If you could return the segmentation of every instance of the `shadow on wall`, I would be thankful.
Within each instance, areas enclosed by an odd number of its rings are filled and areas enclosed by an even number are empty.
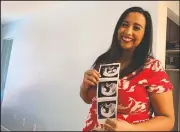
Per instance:
[[[16,97],[18,98],[16,103],[14,104],[4,104],[2,105],[1,116],[1,126],[2,126],[10,130],[11,131],[42,131],[46,129],[43,123],[42,124],[42,120],[41,116],[39,111],[38,113],[38,109],[41,108],[42,101],[40,101],[40,98],[42,98],[42,93],[35,89],[29,89],[27,90],[21,90]],[[33,86],[30,88],[36,87],[38,86]],[[2,103],[8,103],[6,101]],[[12,99],[13,101],[13,98]]]
[[[59,79],[58,82],[48,79],[49,80],[38,80],[38,78],[36,83],[31,85],[18,88],[17,87],[13,89],[8,87],[5,91],[5,94],[2,105],[2,122],[3,126],[11,130],[32,130],[35,123],[38,130],[51,131],[58,131],[67,130],[65,131],[72,130],[70,131],[77,130],[81,130],[83,120],[84,116],[76,121],[72,120],[80,117],[78,116],[83,113],[80,112],[80,107],[77,107],[76,100],[75,100],[78,96],[78,101],[80,100],[79,95],[79,91],[76,93],[73,89],[76,84],[71,85],[66,88],[69,82],[68,80],[63,82]],[[24,117],[26,122],[24,127],[22,127],[22,124]],[[16,113],[16,123],[13,117]],[[73,108],[75,108],[73,112],[72,111]]]

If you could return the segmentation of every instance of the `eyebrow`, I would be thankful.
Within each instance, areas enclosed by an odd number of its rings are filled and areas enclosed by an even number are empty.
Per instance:
[[[134,24],[137,25],[141,27],[142,29],[143,27],[143,26],[137,23]]]
[[[140,26],[142,28],[144,27],[142,25],[138,23],[133,23],[136,25]],[[123,21],[123,23],[126,22],[124,23],[128,23],[128,21]]]

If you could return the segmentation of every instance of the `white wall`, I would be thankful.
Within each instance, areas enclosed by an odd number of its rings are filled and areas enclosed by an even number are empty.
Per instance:
[[[179,16],[179,1],[163,1],[163,4],[164,2],[166,6],[172,10],[175,14]]]
[[[167,1],[163,3],[167,4],[166,5],[168,9],[167,14],[168,17],[172,20],[178,25],[180,25],[179,20],[180,15],[179,14],[179,3],[180,5],[179,1]]]
[[[39,121],[36,121],[37,129],[46,130],[81,130],[88,113],[89,106],[82,101],[79,96],[79,89],[84,73],[101,53],[105,52],[110,45],[115,26],[119,17],[124,10],[132,6],[140,6],[148,10],[152,16],[154,31],[154,44],[157,44],[157,13],[158,5],[157,1],[131,1],[124,1],[110,2],[106,1],[102,2],[95,1],[79,2],[67,2],[67,4],[62,6],[61,4],[56,8],[30,16],[28,16],[20,21],[14,22],[4,26],[3,29],[3,38],[13,37],[14,39],[8,73],[4,98],[2,108],[2,112],[6,114],[8,110],[12,110],[7,114],[12,116],[16,114],[20,122],[21,122],[23,118],[29,120],[33,118]],[[153,52],[157,51],[156,45],[153,45]],[[10,128],[11,126],[5,123],[6,127]],[[23,126],[19,126],[18,130]],[[39,128],[40,125],[43,128]]]

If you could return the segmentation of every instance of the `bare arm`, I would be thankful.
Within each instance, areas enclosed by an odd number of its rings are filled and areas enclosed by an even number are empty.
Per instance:
[[[83,82],[80,87],[80,96],[85,103],[90,104],[91,104],[91,100],[88,96],[88,89],[92,87],[90,86],[96,86],[98,81],[99,81],[100,73],[98,72],[94,69],[92,69],[88,70],[86,73],[85,71]]]
[[[174,112],[173,100],[172,91],[168,91],[170,92],[167,92],[159,94],[150,93],[149,97],[150,97],[153,107],[153,108],[155,112],[155,117],[151,119],[148,121],[137,124],[134,124],[134,128],[138,131],[168,131],[172,130],[175,121]]]
[[[85,88],[85,87],[82,82],[80,89],[80,96],[85,103],[87,104],[91,104],[91,100],[89,99],[87,94],[88,90],[88,88]]]

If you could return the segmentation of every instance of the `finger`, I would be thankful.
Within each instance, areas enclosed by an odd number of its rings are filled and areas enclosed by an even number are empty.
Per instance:
[[[100,73],[96,70],[94,70],[95,73],[100,77],[101,77]]]
[[[88,84],[93,86],[97,85],[95,83],[87,79],[83,80]]]
[[[86,74],[87,75],[91,76],[93,71],[93,69],[91,69],[87,71]]]
[[[107,124],[113,127],[114,129],[116,126],[116,120],[111,119],[107,118],[105,122]]]
[[[91,76],[92,76],[98,81],[99,81],[99,77],[98,72],[97,74],[95,70],[90,70],[85,74]]]
[[[97,74],[98,77],[100,77],[100,73],[96,70],[94,69],[90,69],[92,70],[89,70],[86,72],[90,74],[93,73]]]
[[[105,124],[104,125],[104,130],[107,131],[114,131],[115,129],[110,126],[111,125]]]
[[[99,81],[99,75],[94,71],[93,71],[91,76],[92,76],[97,80],[95,81]]]
[[[96,84],[97,84],[97,80],[92,76],[86,76],[86,79]]]

